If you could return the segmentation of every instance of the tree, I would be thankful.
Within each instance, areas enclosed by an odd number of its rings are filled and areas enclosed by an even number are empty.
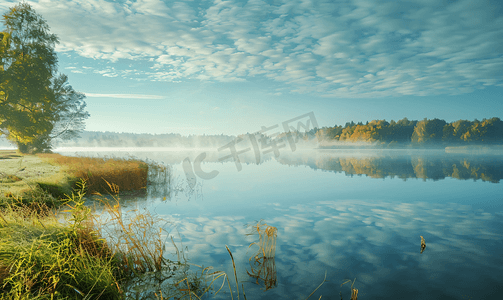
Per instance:
[[[502,143],[503,141],[503,121],[499,118],[495,117],[487,120],[485,118],[482,122],[482,126],[484,127],[484,134],[482,137],[482,141],[486,142],[495,143]]]
[[[33,10],[28,3],[20,3],[3,16],[6,30],[0,34],[0,135],[6,135],[9,140],[17,144],[20,152],[38,152],[50,149],[52,140],[56,138],[67,139],[77,136],[84,127],[83,120],[89,116],[85,109],[84,95],[74,91],[72,87],[68,84],[66,75],[61,74],[57,75],[57,57],[54,47],[58,40],[55,34],[49,34],[49,27],[44,19]]]
[[[417,122],[412,135],[411,139],[412,143],[424,144],[427,143],[429,144],[435,142],[441,142],[444,132],[444,127],[447,123],[443,120],[437,119],[429,120],[425,118],[424,120]]]

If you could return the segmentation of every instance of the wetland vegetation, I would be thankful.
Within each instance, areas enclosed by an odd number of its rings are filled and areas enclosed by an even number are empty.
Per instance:
[[[197,266],[190,268],[184,255],[183,245],[177,245],[176,239],[161,224],[170,222],[144,209],[123,210],[119,199],[120,185],[127,190],[139,189],[145,191],[148,184],[147,175],[152,174],[156,180],[164,176],[163,184],[167,184],[169,168],[161,165],[132,159],[108,158],[68,157],[57,154],[29,155],[10,150],[1,152],[2,172],[1,186],[3,195],[0,211],[0,283],[1,299],[200,299],[204,294],[219,294],[227,283],[230,300],[234,295],[246,297],[243,284],[240,291],[234,259],[231,250],[226,246],[234,268],[235,286],[225,272]],[[257,234],[258,241],[248,246],[259,246],[256,255],[251,255],[249,276],[265,285],[266,290],[276,287],[275,254],[277,229],[262,222],[252,226],[251,234]],[[99,213],[90,205],[93,201],[102,208]],[[110,183],[106,179],[116,180],[120,184]],[[135,181],[130,180],[135,176],[141,177]],[[101,195],[102,190],[107,193],[108,197]],[[149,173],[149,168],[156,170]],[[102,184],[95,184],[101,179]]]
[[[169,176],[167,167],[132,159],[112,159],[77,157],[67,157],[55,154],[27,155],[12,151],[2,151],[0,157],[2,166],[1,183],[2,193],[0,213],[0,283],[1,299],[123,299],[135,294],[146,296],[156,292],[151,279],[155,277],[157,286],[170,278],[169,288],[158,288],[165,294],[158,299],[205,293],[201,278],[220,274],[203,270],[199,276],[188,274],[188,267],[172,238],[170,243],[173,249],[166,250],[165,234],[158,226],[159,220],[146,211],[135,211],[133,215],[123,215],[118,196],[121,188],[127,191],[146,190],[149,167],[154,169],[157,178]],[[94,212],[84,196],[93,193],[110,218],[106,221]],[[174,261],[166,259],[165,252],[171,250],[178,254]],[[179,283],[185,280],[192,287],[187,290]],[[113,195],[111,199],[100,195],[104,191]],[[147,283],[151,284],[150,289],[144,290]],[[118,183],[109,183],[107,179]]]

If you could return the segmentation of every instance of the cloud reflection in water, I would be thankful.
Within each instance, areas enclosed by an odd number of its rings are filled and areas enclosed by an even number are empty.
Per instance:
[[[323,280],[324,272],[328,272],[328,280],[316,294],[326,297],[338,296],[339,290],[346,291],[338,286],[347,278],[357,278],[356,286],[360,289],[360,296],[369,299],[385,298],[395,293],[406,295],[408,299],[432,299],[450,296],[458,299],[463,295],[482,297],[489,296],[500,280],[496,274],[503,274],[503,259],[496,254],[503,251],[502,239],[503,215],[472,210],[467,205],[451,204],[367,202],[358,200],[323,201],[308,205],[297,205],[290,207],[272,205],[271,209],[280,210],[283,215],[266,221],[278,228],[276,259],[276,268],[278,279],[278,288],[264,292],[252,284],[246,284],[245,288],[249,295],[260,295],[261,299],[294,298],[305,297]],[[209,265],[232,274],[230,258],[226,253],[225,244],[229,245],[237,263],[239,281],[250,281],[245,272],[252,251],[248,251],[248,245],[254,241],[252,237],[246,235],[250,230],[245,217],[206,217],[184,218],[167,216],[177,224],[185,246],[189,249],[188,256],[192,263]],[[424,253],[420,254],[420,234],[428,241],[428,247]]]

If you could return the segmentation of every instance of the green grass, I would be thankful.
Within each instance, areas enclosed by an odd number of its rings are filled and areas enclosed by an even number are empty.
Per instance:
[[[0,162],[1,166],[0,177],[0,206],[8,204],[22,203],[26,204],[35,203],[44,203],[48,205],[60,205],[55,197],[42,189],[41,185],[45,184],[50,185],[56,185],[63,192],[59,194],[71,193],[72,189],[72,185],[69,181],[67,176],[62,172],[58,166],[52,165],[33,155],[24,155],[12,150],[7,151],[0,151]]]
[[[106,242],[98,237],[92,227],[88,225],[89,215],[89,210],[82,205],[78,205],[71,210],[71,218],[68,223],[61,222],[61,216],[43,204],[38,204],[38,207],[20,204],[4,206],[0,212],[0,283],[1,299],[119,299],[122,292],[119,284],[122,279],[119,265],[116,256],[107,246]],[[82,193],[78,193],[67,200],[83,204]]]

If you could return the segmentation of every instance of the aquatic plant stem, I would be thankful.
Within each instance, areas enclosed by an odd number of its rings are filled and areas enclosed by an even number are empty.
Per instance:
[[[324,279],[320,285],[304,300],[310,299],[309,298],[326,282],[326,278],[327,272],[325,272],[325,276]],[[321,300],[321,295],[320,298]]]
[[[235,262],[233,258],[233,256],[230,250],[226,244],[226,248],[230,255],[232,261],[234,272],[236,282],[236,286],[237,290],[238,300],[239,300],[239,285],[237,275],[236,269]]]

